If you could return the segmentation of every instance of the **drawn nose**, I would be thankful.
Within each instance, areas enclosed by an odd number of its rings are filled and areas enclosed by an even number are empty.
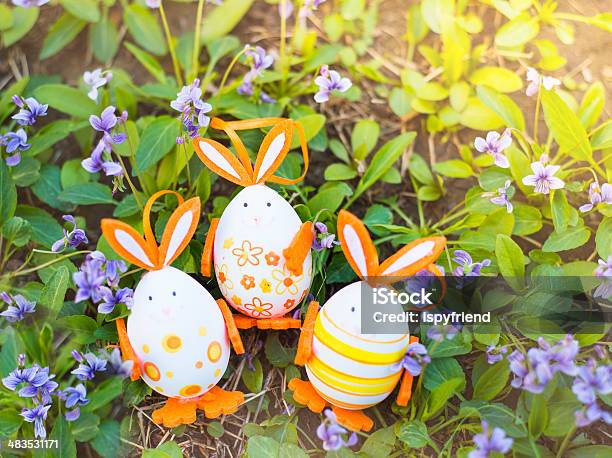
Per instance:
[[[169,317],[171,314],[171,308],[169,307],[163,307],[161,310],[163,315]]]
[[[259,224],[260,220],[260,217],[256,216],[254,216],[253,219],[253,221],[256,225]]]

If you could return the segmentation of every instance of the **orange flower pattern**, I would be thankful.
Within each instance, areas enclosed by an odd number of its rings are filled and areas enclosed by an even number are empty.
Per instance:
[[[263,252],[263,248],[259,247],[253,247],[250,241],[244,240],[242,244],[241,248],[234,248],[231,253],[238,258],[237,262],[240,267],[244,266],[247,264],[251,264],[255,266],[259,265],[260,262],[259,257]]]
[[[291,309],[295,306],[296,302],[295,299],[289,299],[282,305],[287,309]]]
[[[246,303],[244,307],[252,317],[270,317],[271,315],[270,308],[271,310],[274,304],[268,303],[264,303],[259,297],[254,297],[250,303]]]
[[[277,266],[280,260],[280,256],[274,252],[270,250],[265,256],[266,263],[271,266]]]
[[[282,270],[278,269],[272,271],[272,277],[277,281],[275,289],[276,293],[280,295],[285,293],[286,291],[295,296],[299,292],[298,284],[303,278],[303,274],[296,277],[291,274],[284,265]]]
[[[255,287],[255,280],[253,276],[247,275],[243,275],[243,276],[240,283],[247,290]]]

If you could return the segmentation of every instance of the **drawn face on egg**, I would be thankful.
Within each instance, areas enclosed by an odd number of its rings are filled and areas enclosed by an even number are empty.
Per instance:
[[[290,204],[286,201],[274,190],[264,185],[253,185],[245,188],[237,194],[227,207],[224,213],[230,213],[233,215],[239,215],[238,219],[244,226],[251,227],[258,230],[273,228],[276,222],[283,219],[288,214],[292,214],[294,211]]]

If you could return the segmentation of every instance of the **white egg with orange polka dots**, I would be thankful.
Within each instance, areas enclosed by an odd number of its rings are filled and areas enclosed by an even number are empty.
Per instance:
[[[144,381],[156,391],[166,396],[187,398],[196,397],[204,393],[217,384],[226,370],[230,354],[230,347],[223,316],[216,302],[206,289],[191,277],[173,267],[168,267],[161,271],[151,271],[143,276],[134,293],[134,304],[127,325],[128,336],[140,363]]]

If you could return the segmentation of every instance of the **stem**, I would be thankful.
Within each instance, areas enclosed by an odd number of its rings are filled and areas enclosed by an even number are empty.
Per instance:
[[[188,79],[192,80],[198,75],[199,71],[199,58],[200,48],[201,30],[201,26],[204,8],[204,0],[199,0],[197,9],[195,31],[193,48],[192,59],[191,73]]]
[[[240,57],[246,52],[247,48],[245,47],[233,58],[225,72],[219,87],[215,96],[215,102],[224,89],[225,85],[231,71],[237,62]]]
[[[538,128],[539,114],[541,102],[541,83],[539,83],[538,89],[538,93],[536,103],[536,108],[534,116],[534,127],[533,125],[534,135],[533,133],[535,143],[538,144]]]
[[[568,432],[564,438],[556,455],[556,458],[560,458],[562,457],[564,452],[568,445],[571,438],[575,432],[576,430],[576,426],[573,426]]]
[[[144,208],[143,202],[141,200],[139,196],[139,194],[134,185],[130,177],[121,155],[115,153],[122,167],[124,174],[125,177],[131,190],[138,205],[141,210]]]
[[[175,52],[173,38],[170,31],[165,12],[163,1],[160,1],[160,5],[159,9],[163,27],[172,60],[175,75],[177,82],[179,86],[183,86],[183,82],[177,57]]]
[[[25,275],[32,273],[66,259],[76,256],[77,255],[88,254],[92,252],[89,250],[82,250],[80,251],[72,252],[59,257],[37,266],[29,269],[23,270],[19,269],[12,273],[7,275],[9,279],[10,278]]]
[[[281,68],[282,77],[281,84],[281,94],[284,93],[286,82],[285,64],[286,52],[286,41],[287,23],[286,12],[287,4],[286,0],[281,0],[281,23],[280,42],[279,57]]]

